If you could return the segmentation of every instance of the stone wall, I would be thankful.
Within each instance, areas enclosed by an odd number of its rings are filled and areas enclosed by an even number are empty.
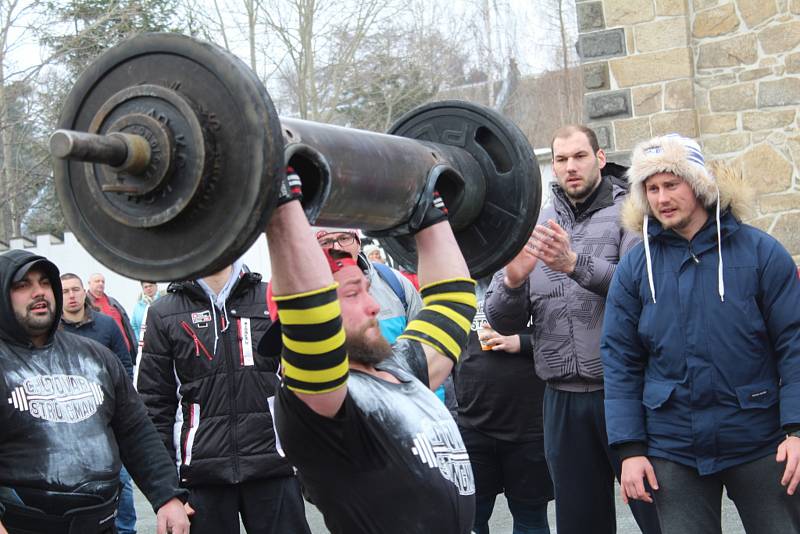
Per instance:
[[[800,119],[796,110],[800,104],[800,0],[576,0],[580,34],[578,48],[584,73],[584,118],[597,132],[611,158],[626,163],[633,145],[652,136],[675,132],[698,139],[708,160],[723,159],[740,167],[758,192],[758,204],[751,223],[779,238],[800,263]]]

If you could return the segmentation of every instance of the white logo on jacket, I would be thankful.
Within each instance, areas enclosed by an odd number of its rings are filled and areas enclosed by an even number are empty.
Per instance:
[[[23,384],[14,388],[7,402],[22,413],[27,412],[35,418],[52,422],[75,423],[88,419],[97,412],[97,407],[103,404],[104,396],[101,385],[89,381],[84,377],[73,375],[37,375],[24,380]]]

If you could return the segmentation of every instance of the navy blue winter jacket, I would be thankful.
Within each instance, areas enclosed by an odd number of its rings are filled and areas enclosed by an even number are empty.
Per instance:
[[[608,438],[611,446],[631,442],[647,443],[647,454],[697,468],[702,476],[772,454],[786,435],[782,427],[800,423],[800,282],[791,256],[774,238],[755,228],[741,223],[728,211],[721,218],[724,289],[724,303],[718,293],[718,251],[714,213],[690,242],[663,228],[651,217],[649,230],[653,275],[657,304],[652,300],[648,283],[644,246],[640,243],[620,261],[608,294],[602,343],[605,384],[605,403]]]
[[[105,347],[113,351],[121,361],[129,377],[133,377],[133,367],[130,354],[125,344],[122,334],[113,318],[93,309],[87,305],[85,309],[85,318],[83,322],[73,323],[66,320],[62,317],[61,324],[66,331],[95,340]]]

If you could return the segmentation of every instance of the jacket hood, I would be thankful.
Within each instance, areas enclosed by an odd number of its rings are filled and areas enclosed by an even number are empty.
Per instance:
[[[715,180],[719,193],[721,212],[730,211],[735,218],[739,220],[746,219],[752,212],[754,205],[754,190],[743,178],[741,170],[721,162],[714,162],[709,165],[708,173],[710,178]],[[627,230],[642,236],[644,217],[651,215],[644,190],[644,181],[647,177],[631,186],[630,194],[623,204],[621,210],[621,224]],[[716,191],[712,200],[716,200]],[[670,171],[654,171],[658,172],[672,172]]]
[[[62,311],[63,297],[59,271],[57,266],[42,256],[36,255],[28,251],[15,249],[6,252],[0,255],[0,285],[2,292],[0,299],[0,338],[12,343],[27,346],[31,346],[31,341],[16,318],[11,302],[10,293],[14,275],[23,267],[33,261],[41,261],[40,266],[46,273],[50,281],[54,296],[55,306],[53,322],[48,333],[48,343],[59,327]]]
[[[601,170],[601,175],[604,177],[608,177],[612,183],[627,192],[630,184],[628,183],[627,176],[628,167],[613,162],[607,161],[605,165]]]
[[[184,293],[191,298],[208,301],[209,298],[202,287],[195,280],[171,282],[167,287],[166,294],[175,293]],[[261,274],[250,271],[246,265],[242,265],[238,275],[239,277],[231,292],[231,296],[243,288],[260,283],[262,279]]]

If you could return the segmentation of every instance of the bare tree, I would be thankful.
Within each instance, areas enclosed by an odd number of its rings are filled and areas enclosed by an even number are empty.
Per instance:
[[[421,29],[421,33],[410,32],[408,28],[387,28],[365,40],[360,58],[352,67],[346,79],[341,100],[336,109],[345,124],[359,128],[385,132],[395,120],[408,111],[432,99],[442,88],[463,83],[466,60],[456,40],[447,38],[434,28]]]
[[[26,208],[23,196],[32,190],[32,184],[27,180],[26,171],[30,164],[29,156],[36,148],[31,141],[33,137],[32,124],[25,108],[30,102],[31,89],[30,80],[36,71],[34,68],[16,69],[11,56],[21,44],[26,30],[24,21],[39,5],[35,2],[21,2],[17,0],[1,0],[0,5],[0,145],[2,145],[2,174],[0,174],[0,213],[2,220],[0,227],[0,239],[7,241],[10,237],[21,235],[21,221]],[[11,35],[16,30],[17,35]]]
[[[559,107],[562,111],[562,124],[580,122],[580,99],[582,95],[582,83],[577,86],[571,84],[570,70],[576,67],[577,59],[571,51],[575,49],[570,46],[571,25],[568,24],[564,0],[553,0],[556,8],[558,24],[557,28],[560,39],[560,53],[557,58],[560,67],[562,82],[560,94],[561,100]],[[579,93],[576,106],[576,92]]]
[[[336,106],[346,83],[346,76],[358,58],[364,40],[384,23],[401,12],[400,0],[354,0],[345,2],[334,0],[265,0],[261,6],[266,32],[275,38],[275,47],[280,50],[276,67],[295,111],[301,118],[328,122],[336,113]]]

